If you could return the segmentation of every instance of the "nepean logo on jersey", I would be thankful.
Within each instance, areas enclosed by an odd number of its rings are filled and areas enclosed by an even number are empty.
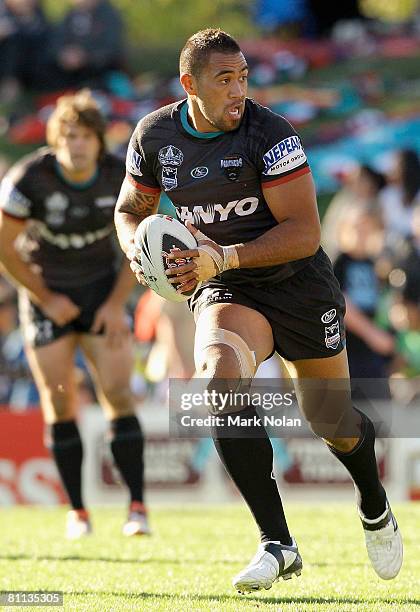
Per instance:
[[[198,224],[202,223],[206,224],[210,224],[221,221],[222,222],[233,216],[247,216],[253,214],[257,209],[259,202],[258,198],[254,197],[250,197],[239,200],[234,200],[229,202],[225,205],[219,204],[196,205],[191,208],[184,206],[177,208],[177,214],[182,222],[189,221]]]
[[[298,167],[306,161],[306,156],[299,137],[297,136],[291,136],[279,142],[263,155],[264,167],[263,174],[269,176],[274,175],[278,175]]]

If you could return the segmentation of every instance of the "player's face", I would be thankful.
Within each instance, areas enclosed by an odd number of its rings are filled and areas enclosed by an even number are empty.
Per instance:
[[[194,79],[196,92],[195,100],[200,112],[202,125],[197,125],[198,130],[209,131],[231,131],[238,128],[244,112],[247,89],[248,67],[245,59],[242,53],[227,54],[214,52],[210,55],[208,63],[198,78]]]
[[[55,151],[58,161],[68,173],[78,175],[93,172],[96,168],[100,150],[101,144],[95,132],[91,129],[82,125],[70,124],[64,126],[63,130],[57,140]]]

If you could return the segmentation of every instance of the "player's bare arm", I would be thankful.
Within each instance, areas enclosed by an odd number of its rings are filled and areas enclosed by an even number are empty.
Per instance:
[[[285,263],[314,255],[320,246],[320,224],[317,206],[315,187],[310,173],[290,181],[271,188],[269,184],[263,188],[264,197],[274,217],[278,221],[278,225],[268,231],[258,238],[245,244],[235,245],[239,259],[239,267],[248,268],[271,266]]]
[[[151,194],[145,192],[133,185],[126,179],[124,179],[115,209],[115,222],[118,238],[122,249],[129,259],[132,252],[133,241],[135,232],[140,222],[148,216],[156,213],[159,205],[160,194]]]
[[[28,290],[31,300],[37,305],[58,325],[64,325],[78,316],[79,309],[67,296],[51,291],[45,284],[40,274],[35,273],[29,265],[23,261],[15,247],[16,240],[25,227],[26,222],[14,218],[0,211],[0,262],[13,283],[24,287]]]
[[[263,189],[264,196],[269,207],[278,224],[256,239],[247,243],[221,247],[203,235],[190,225],[189,228],[198,240],[199,249],[182,252],[172,257],[191,257],[194,261],[176,269],[168,270],[168,276],[173,276],[171,282],[181,283],[177,291],[183,292],[190,291],[199,280],[205,280],[228,269],[237,268],[254,268],[278,265],[311,256],[318,250],[320,242],[320,222],[317,208],[315,188],[310,173],[296,179],[273,187],[268,186]],[[202,252],[202,245],[207,245],[207,253]],[[209,255],[208,247],[213,251]]]

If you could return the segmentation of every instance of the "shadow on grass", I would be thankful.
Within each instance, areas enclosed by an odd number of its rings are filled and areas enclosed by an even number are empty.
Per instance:
[[[59,561],[94,562],[138,564],[170,564],[179,565],[195,563],[209,563],[209,559],[185,558],[181,559],[161,558],[121,558],[101,557],[97,556],[93,557],[89,557],[76,555],[62,555],[58,556],[50,555],[11,554],[9,555],[0,555],[0,560],[11,561],[31,560],[34,561]],[[239,561],[217,560],[212,560],[212,564],[230,565],[231,566]]]
[[[209,559],[185,558],[181,559],[159,558],[154,557],[148,558],[121,558],[103,557],[97,556],[93,557],[89,557],[77,555],[63,555],[57,556],[51,555],[9,554],[11,555],[0,554],[0,560],[13,561],[27,560],[46,561],[60,561],[64,562],[68,561],[87,562],[121,563],[162,564],[171,564],[178,565],[192,563],[201,563],[205,564],[209,563]],[[307,566],[316,567],[342,566],[349,567],[362,567],[365,563],[349,562],[317,562],[315,563],[308,563]],[[232,566],[240,562],[240,559],[235,560],[213,559],[211,561],[212,565],[228,565]]]
[[[224,594],[218,595],[211,594],[207,595],[195,594],[188,595],[182,594],[173,594],[142,592],[138,593],[128,592],[102,591],[76,591],[68,592],[64,591],[64,595],[81,596],[95,596],[99,595],[106,596],[122,597],[140,601],[146,599],[150,599],[179,600],[205,602],[235,602],[244,601],[268,604],[351,604],[392,604],[399,603],[420,605],[420,599],[414,599],[388,598],[390,597],[372,599],[351,597],[312,597],[306,596],[288,597],[256,597],[252,595],[228,595]]]

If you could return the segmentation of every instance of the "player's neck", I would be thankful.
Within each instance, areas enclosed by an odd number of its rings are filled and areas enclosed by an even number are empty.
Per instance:
[[[202,133],[206,133],[219,132],[217,128],[209,122],[206,119],[201,112],[197,104],[189,97],[187,104],[188,108],[187,117],[188,121],[193,128],[197,131]]]
[[[72,184],[78,184],[82,185],[91,181],[96,176],[97,172],[97,164],[94,165],[82,170],[76,170],[70,169],[64,166],[64,165],[57,161],[57,167],[60,174],[66,181]]]

